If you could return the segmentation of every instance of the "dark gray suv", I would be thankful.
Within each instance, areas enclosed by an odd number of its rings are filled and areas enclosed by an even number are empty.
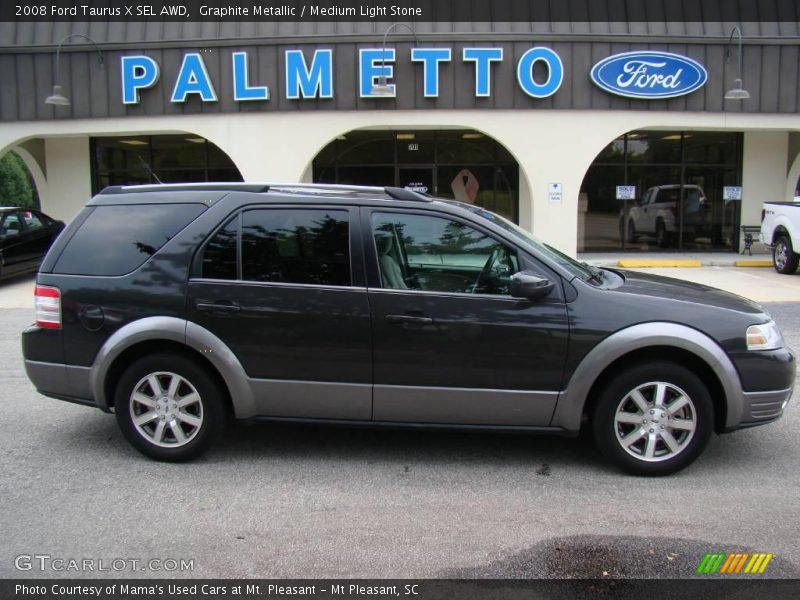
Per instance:
[[[507,220],[475,206],[435,199],[404,189],[306,185],[200,184],[108,188],[89,202],[57,240],[41,266],[36,289],[37,322],[22,334],[27,375],[42,394],[114,412],[123,434],[139,451],[157,460],[180,461],[199,456],[223,430],[227,418],[256,419],[573,434],[590,427],[601,451],[624,470],[641,475],[664,475],[685,467],[698,456],[712,435],[779,419],[792,393],[796,361],[770,316],[756,303],[711,288],[670,279],[586,266],[552,249]]]

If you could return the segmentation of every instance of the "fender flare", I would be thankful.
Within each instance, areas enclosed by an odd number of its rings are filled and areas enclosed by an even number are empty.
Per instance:
[[[101,347],[90,370],[90,386],[97,405],[104,410],[110,410],[110,399],[105,396],[105,383],[110,367],[123,352],[136,344],[148,341],[169,340],[186,346],[201,354],[215,367],[225,383],[230,394],[236,418],[244,418],[257,414],[253,392],[248,383],[248,378],[241,364],[229,347],[211,332],[195,323],[174,317],[159,316],[144,318],[130,323],[117,330]]]
[[[800,239],[798,239],[798,232],[797,232],[793,222],[785,215],[778,215],[774,221],[773,228],[770,241],[770,245],[774,245],[776,236],[778,235],[779,230],[784,230],[789,237],[793,248],[796,253],[800,248]]]
[[[658,346],[669,346],[690,352],[706,363],[713,371],[723,387],[727,409],[725,425],[726,430],[735,427],[740,422],[743,413],[744,395],[738,372],[727,354],[712,338],[697,330],[687,326],[669,322],[649,322],[632,326],[618,331],[604,339],[586,355],[573,373],[564,391],[560,393],[551,424],[572,432],[580,431],[581,419],[589,393],[596,380],[615,360],[632,351]]]

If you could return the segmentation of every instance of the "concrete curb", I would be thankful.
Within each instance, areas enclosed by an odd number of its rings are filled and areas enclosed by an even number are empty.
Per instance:
[[[740,258],[741,255],[733,255],[729,257],[688,258],[684,259],[678,258],[664,258],[660,257],[644,258],[639,257],[635,258],[605,257],[594,259],[585,255],[578,258],[596,267],[615,268],[689,268],[712,267],[768,268],[773,266],[771,258]]]
[[[754,259],[750,260],[738,260],[734,262],[734,267],[772,267],[773,265],[772,260],[761,260]]]
[[[703,266],[702,262],[698,260],[683,260],[679,259],[673,260],[658,260],[660,259],[648,260],[625,259],[617,261],[617,266],[625,268],[659,268],[664,267],[687,268],[695,268]]]

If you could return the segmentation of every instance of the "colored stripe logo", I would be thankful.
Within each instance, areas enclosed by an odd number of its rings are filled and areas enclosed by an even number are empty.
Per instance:
[[[696,574],[763,574],[773,557],[773,553],[748,553],[707,553],[697,568]]]

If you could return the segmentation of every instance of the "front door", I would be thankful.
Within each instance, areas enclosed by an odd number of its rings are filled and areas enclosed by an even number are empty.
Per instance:
[[[524,268],[554,279],[558,277],[514,248],[479,229],[458,220],[415,211],[364,209],[364,228],[372,233],[366,244],[369,269],[369,298],[372,315],[374,347],[374,375],[373,420],[485,425],[548,426],[561,386],[568,336],[567,314],[559,281],[552,295],[536,302],[512,298],[509,293],[511,275]]]
[[[278,207],[248,209],[230,219],[207,243],[201,254],[202,266],[189,283],[188,318],[216,335],[231,349],[247,372],[261,416],[368,420],[371,416],[371,334],[366,290],[358,278],[359,269],[352,269],[351,213],[357,212],[340,208]]]

